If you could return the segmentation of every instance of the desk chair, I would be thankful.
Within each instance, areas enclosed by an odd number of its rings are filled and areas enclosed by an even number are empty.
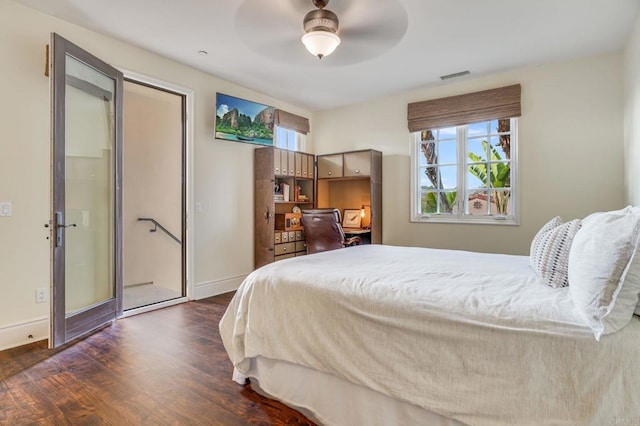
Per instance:
[[[341,225],[341,215],[339,209],[311,209],[302,211],[302,222],[306,238],[307,250],[308,254],[337,249],[346,247],[350,245],[359,245],[361,241],[359,237],[346,238]]]

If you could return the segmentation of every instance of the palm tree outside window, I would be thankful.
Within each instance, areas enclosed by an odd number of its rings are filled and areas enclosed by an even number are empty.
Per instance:
[[[516,136],[517,118],[508,118],[485,121],[459,126],[426,130],[414,133],[415,146],[413,152],[414,176],[413,221],[463,221],[476,222],[500,220],[505,223],[516,223],[515,174],[516,159],[513,155],[516,151]]]

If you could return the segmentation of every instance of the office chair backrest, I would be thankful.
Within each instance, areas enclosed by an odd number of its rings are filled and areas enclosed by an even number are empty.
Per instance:
[[[337,249],[345,247],[345,235],[341,226],[341,215],[339,209],[310,209],[302,211],[302,222],[306,238],[307,250],[308,254]]]

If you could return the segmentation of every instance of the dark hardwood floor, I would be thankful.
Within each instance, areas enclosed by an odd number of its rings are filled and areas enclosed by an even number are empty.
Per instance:
[[[119,320],[112,325],[70,346],[54,351],[46,348],[46,341],[0,352],[0,425],[39,424],[75,424],[224,425],[313,425],[304,416],[280,403],[260,396],[248,386],[240,386],[231,380],[232,366],[223,347],[218,330],[218,323],[230,299],[231,293],[194,302],[187,303]]]

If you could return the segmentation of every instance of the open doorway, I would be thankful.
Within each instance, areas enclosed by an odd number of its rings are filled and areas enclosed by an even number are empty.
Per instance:
[[[138,81],[125,78],[124,86],[123,199],[123,306],[125,313],[136,313],[186,300],[186,237],[186,94]]]

